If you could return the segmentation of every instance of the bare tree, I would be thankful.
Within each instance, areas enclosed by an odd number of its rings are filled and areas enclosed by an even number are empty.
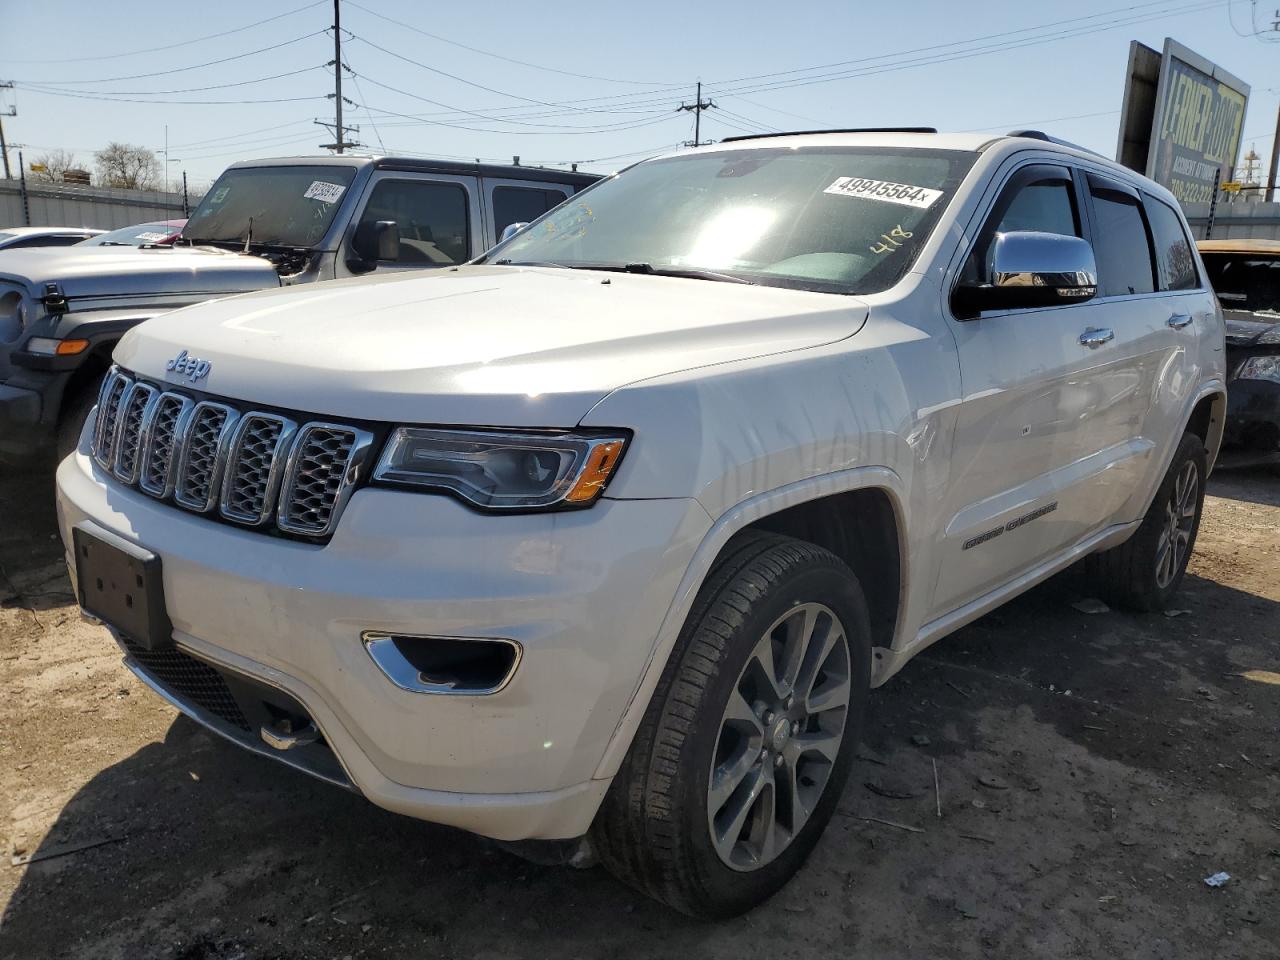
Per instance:
[[[32,163],[32,167],[44,167],[39,170],[33,170],[34,179],[51,182],[62,182],[65,178],[67,171],[80,168],[75,156],[70,150],[57,149],[38,156]]]
[[[101,185],[135,189],[153,189],[160,178],[161,166],[154,152],[144,147],[116,142],[112,142],[94,155]]]

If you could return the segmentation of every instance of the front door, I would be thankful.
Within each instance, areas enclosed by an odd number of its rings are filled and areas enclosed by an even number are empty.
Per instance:
[[[963,400],[959,408],[933,616],[942,616],[1005,585],[1077,543],[1115,511],[1134,479],[1119,475],[1131,469],[1128,444],[1133,437],[1138,382],[1123,338],[1107,332],[1110,321],[1104,300],[1048,308],[989,311],[972,320],[954,320],[963,384]],[[1017,168],[1005,182],[960,271],[965,280],[986,282],[986,254],[997,231],[1036,231],[1090,238],[1081,173],[1063,164],[1036,162]]]
[[[472,260],[474,238],[479,234],[481,219],[476,178],[439,175],[427,177],[392,171],[378,171],[371,180],[337,259],[336,277],[367,274],[369,265],[365,264],[352,268],[356,260],[351,249],[352,237],[361,224],[394,220],[399,236],[399,257],[393,261],[377,261],[377,272],[453,266]]]

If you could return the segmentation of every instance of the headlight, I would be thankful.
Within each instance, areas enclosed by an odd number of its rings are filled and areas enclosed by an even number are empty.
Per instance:
[[[1280,383],[1280,356],[1255,356],[1247,359],[1241,364],[1236,373],[1236,380],[1266,380]]]
[[[618,465],[627,440],[624,434],[594,435],[566,433],[530,434],[400,427],[392,432],[373,477],[374,481],[449,492],[478,507],[489,509],[538,509],[559,506],[588,506],[597,499]]]

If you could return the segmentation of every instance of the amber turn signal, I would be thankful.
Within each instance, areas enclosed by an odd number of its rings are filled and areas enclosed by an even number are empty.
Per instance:
[[[616,440],[598,444],[593,447],[581,472],[574,485],[564,499],[571,503],[582,503],[594,499],[604,487],[619,461],[624,445],[624,441]]]
[[[69,339],[60,341],[56,349],[56,355],[62,356],[75,355],[81,353],[89,347],[90,341],[83,339]]]

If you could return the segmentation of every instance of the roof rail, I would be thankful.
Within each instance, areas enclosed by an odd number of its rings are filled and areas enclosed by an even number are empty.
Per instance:
[[[1051,136],[1039,130],[1029,129],[1016,129],[1008,132],[1007,137],[1019,137],[1039,140],[1074,149],[1097,156],[1103,156],[1098,152],[1075,143]]]
[[[819,130],[787,131],[740,135],[722,138],[719,142],[724,143],[767,138],[824,134],[871,133],[896,133],[935,134],[939,131],[933,127],[865,127],[861,128],[827,129]]]

